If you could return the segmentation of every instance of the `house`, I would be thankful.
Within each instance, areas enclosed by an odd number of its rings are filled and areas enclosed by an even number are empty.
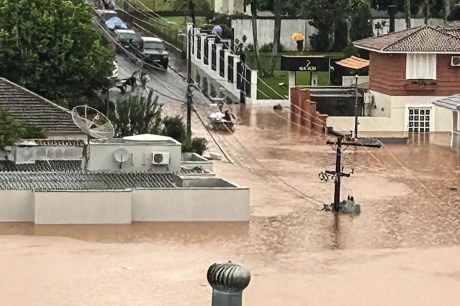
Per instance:
[[[249,221],[249,190],[215,176],[208,162],[195,156],[188,156],[186,162],[182,162],[181,144],[172,138],[156,135],[137,135],[120,139],[100,139],[87,142],[80,140],[27,140],[12,146],[9,154],[0,160],[0,222],[32,222],[36,224],[128,224],[134,222],[169,221]]]
[[[15,83],[0,77],[0,110],[4,111],[10,114],[13,118],[19,122],[32,125],[42,129],[50,139],[55,138],[64,139],[62,138],[73,139],[86,139],[87,135],[83,134],[79,128],[74,123],[72,119],[71,112],[67,109],[62,107]]]
[[[451,111],[444,108],[435,108],[434,101],[460,92],[460,37],[456,29],[440,29],[427,26],[421,26],[415,28],[360,40],[354,42],[355,47],[369,51],[369,82],[365,100],[367,104],[366,109],[370,110],[365,117],[359,117],[359,131],[424,133],[429,132],[451,132],[451,124],[447,118],[451,118]],[[327,120],[327,126],[340,130],[350,130],[355,119],[351,117],[337,117],[329,116]]]
[[[434,104],[441,108],[449,109],[452,113],[451,120],[447,117],[446,120],[451,123],[452,130],[451,131],[451,147],[460,151],[460,94],[452,96],[435,101]]]

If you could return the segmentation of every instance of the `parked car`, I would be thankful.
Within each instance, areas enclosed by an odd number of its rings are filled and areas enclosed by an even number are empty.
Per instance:
[[[116,46],[116,50],[119,51],[123,51],[123,48],[129,50],[127,51],[131,50],[131,46],[133,42],[137,39],[137,35],[135,31],[131,29],[117,29],[115,30],[114,31],[114,37],[116,41],[119,45]]]
[[[153,37],[141,37],[141,38],[133,42],[133,51],[144,61],[150,64],[155,65],[161,65],[164,69],[168,68],[169,59],[169,55],[164,43],[161,39]]]

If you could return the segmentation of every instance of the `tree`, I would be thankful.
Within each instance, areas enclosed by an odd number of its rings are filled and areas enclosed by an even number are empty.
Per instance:
[[[2,150],[7,146],[13,145],[17,141],[21,139],[35,139],[46,138],[46,136],[41,129],[31,125],[27,124],[22,124],[13,119],[7,112],[0,110],[0,150]]]
[[[86,94],[94,88],[107,81],[113,70],[113,54],[101,44],[98,33],[92,23],[92,7],[84,4],[82,0],[67,1],[63,0],[0,0],[0,47],[0,75],[61,104]]]
[[[371,10],[371,3],[367,0],[355,0],[350,3],[349,9],[351,17],[350,36],[350,40],[353,41],[373,36],[372,19]]]
[[[244,0],[244,5],[250,5],[251,9],[252,22],[253,42],[255,55],[256,63],[256,70],[260,71],[261,65],[260,67],[259,56],[258,38],[257,19],[258,1],[256,0]]]
[[[150,91],[146,97],[140,93],[133,93],[119,98],[116,103],[115,110],[109,116],[114,125],[116,137],[122,137],[140,134],[160,134],[161,128],[161,120],[162,104],[158,104],[158,96],[153,97],[153,91]]]
[[[276,62],[276,56],[279,50],[281,44],[280,43],[281,29],[282,21],[281,17],[282,11],[282,7],[281,0],[273,0],[273,8],[275,17],[274,24],[274,36],[272,52],[271,63],[271,69],[269,75],[272,76],[273,74]]]

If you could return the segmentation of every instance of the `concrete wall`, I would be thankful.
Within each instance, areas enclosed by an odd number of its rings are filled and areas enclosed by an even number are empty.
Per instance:
[[[374,33],[374,36],[377,36],[378,32],[375,28],[375,24],[379,22],[386,21],[386,25],[383,31],[381,30],[379,31],[380,35],[385,34],[387,34],[389,30],[389,19],[382,18],[372,19],[372,25]],[[396,32],[404,30],[407,28],[405,19],[395,19],[395,30]],[[428,25],[433,27],[442,26],[445,24],[445,23],[443,19],[429,19],[428,21]],[[411,18],[411,28],[424,25],[424,19],[422,18]]]
[[[342,86],[355,86],[356,82],[356,77],[354,76],[343,76],[342,79]],[[369,76],[359,76],[358,79],[358,84],[368,83],[369,81]]]
[[[435,132],[449,132],[452,128],[452,115],[450,110],[435,106],[432,102],[441,98],[436,96],[426,97],[428,96],[390,96],[383,94],[373,92],[375,99],[376,108],[371,117],[359,117],[359,131],[405,132],[408,131],[408,107],[432,107],[432,117],[430,131]],[[327,126],[339,130],[352,130],[354,126],[354,117],[337,117],[331,116],[327,118]]]
[[[0,193],[0,222],[33,222],[35,217],[34,214],[34,195],[33,191],[23,190],[2,190]]]
[[[250,213],[250,200],[249,189],[233,187],[225,188],[189,187],[191,188],[112,191],[72,191],[54,192],[12,191],[4,190],[0,191],[0,222],[35,222],[35,224],[128,224],[135,221],[249,221]]]
[[[131,223],[131,190],[126,191],[94,191],[75,191],[53,192],[35,192],[34,196],[35,204],[35,224],[127,224]]]
[[[309,26],[308,20],[302,19],[283,19],[281,27],[281,43],[286,50],[293,51],[297,50],[295,42],[291,38],[292,33],[297,32],[304,33],[306,41],[304,45],[307,50],[311,48],[311,45],[309,37],[313,34],[317,33],[317,29],[310,25]],[[274,19],[259,19],[257,23],[259,36],[258,41],[259,47],[272,43],[274,35]],[[232,20],[232,27],[235,31],[235,38],[242,40],[243,36],[247,37],[246,45],[253,44],[252,24],[250,19],[235,19]],[[389,19],[373,19],[372,24],[374,35],[377,36],[377,31],[375,28],[375,24],[384,20],[386,20],[386,26],[383,32],[384,34],[388,33]],[[395,19],[395,27],[396,31],[406,30],[406,26],[405,19]],[[444,25],[444,21],[441,19],[429,19],[428,25],[436,27]],[[424,25],[424,19],[411,19],[411,26],[414,27]],[[382,35],[382,31],[380,31],[380,35]]]
[[[303,33],[305,36],[304,46],[306,50],[311,49],[311,45],[309,36],[313,34],[317,33],[317,29],[310,25],[309,26],[308,20],[302,19],[283,19],[281,25],[281,32],[280,41],[285,51],[296,51],[297,47],[296,42],[292,40],[291,35],[296,32]],[[242,41],[244,35],[247,39],[244,45],[254,44],[252,32],[252,23],[251,19],[232,19],[232,28],[234,29],[235,39]],[[274,33],[274,19],[258,19],[257,23],[258,31],[258,42],[259,48],[269,44],[273,43]]]
[[[195,153],[182,153],[182,157],[181,166],[189,168],[200,167],[206,170],[213,171],[213,165],[212,161],[208,160],[205,158]]]
[[[135,190],[133,193],[133,206],[132,215],[133,221],[235,221],[249,221],[250,210],[249,199],[249,189],[201,188],[195,188],[191,189],[173,189],[151,190]]]
[[[128,161],[122,164],[122,171],[124,172],[152,170],[158,172],[163,172],[167,171],[172,172],[179,172],[181,168],[181,146],[176,144],[166,145],[154,145],[131,143],[122,143],[118,144],[104,143],[91,143],[89,147],[89,153],[88,170],[93,171],[120,171],[119,164],[114,158],[114,152],[120,148],[124,148],[128,150],[130,155]],[[170,163],[166,166],[152,165],[153,156],[152,152],[168,152],[170,156]]]

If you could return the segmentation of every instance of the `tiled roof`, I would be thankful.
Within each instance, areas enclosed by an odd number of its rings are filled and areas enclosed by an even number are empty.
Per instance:
[[[82,172],[82,160],[66,160],[58,161],[60,160],[44,161],[36,161],[35,164],[17,164],[13,161],[8,161],[2,160],[0,163],[0,172]]]
[[[368,60],[353,56],[346,58],[336,62],[337,66],[338,65],[352,69],[361,69],[369,66],[369,60]]]
[[[6,111],[15,119],[21,122],[33,125],[44,130],[49,133],[63,133],[82,134],[80,130],[74,123],[71,116],[70,111],[8,80],[4,78],[0,78],[0,109]]]
[[[460,53],[460,37],[455,36],[450,34],[446,31],[440,30],[427,26],[422,26],[406,30],[360,40],[354,42],[355,47],[373,51],[390,53],[395,52],[405,52],[409,53],[414,52],[454,53]]]
[[[61,172],[2,172],[0,175],[0,190],[24,190],[47,191],[84,190],[119,190],[139,188],[173,188],[177,187],[175,183],[178,177],[173,174],[134,173],[79,173],[75,172],[71,173]]]
[[[86,144],[84,140],[64,140],[44,139],[39,139],[37,140],[32,140],[39,146],[55,146],[74,147],[82,147]]]

